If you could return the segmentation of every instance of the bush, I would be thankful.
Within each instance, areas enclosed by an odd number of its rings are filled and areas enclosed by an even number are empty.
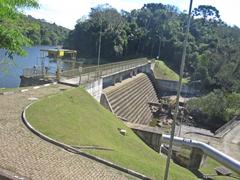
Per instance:
[[[201,123],[205,124],[209,124],[215,126],[216,128],[220,125],[230,120],[235,116],[240,114],[240,94],[236,93],[225,93],[220,90],[214,90],[214,91],[205,96],[188,101],[187,106],[187,107],[191,113],[192,112],[193,116],[195,115],[194,119],[201,121]],[[194,112],[198,112],[199,113],[194,113]]]

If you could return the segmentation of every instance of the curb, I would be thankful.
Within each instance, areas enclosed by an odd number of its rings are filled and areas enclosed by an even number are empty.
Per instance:
[[[3,180],[30,180],[29,178],[22,176],[16,173],[6,169],[2,169],[0,166],[0,179]]]
[[[22,93],[26,92],[30,90],[35,90],[40,88],[47,87],[51,85],[55,85],[59,83],[55,82],[52,82],[54,83],[49,83],[37,86],[34,86],[28,89],[27,88],[25,89],[21,89],[14,91],[12,91],[0,92],[0,95],[9,95],[19,93],[19,92]]]
[[[33,127],[31,125],[28,121],[26,117],[26,111],[31,105],[35,103],[36,102],[33,102],[26,107],[22,113],[22,120],[25,125],[29,130],[42,139],[43,139],[48,142],[60,147],[66,150],[75,154],[79,154],[80,155],[96,161],[123,172],[141,179],[147,180],[151,180],[152,179],[148,177],[135,171],[122,167],[111,162],[103,159],[96,156],[91,155],[87,153],[80,151],[80,150],[73,147],[57,141],[45,135],[38,131]]]

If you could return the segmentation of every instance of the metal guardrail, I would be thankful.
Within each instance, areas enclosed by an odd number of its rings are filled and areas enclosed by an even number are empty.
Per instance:
[[[229,121],[225,124],[215,131],[215,136],[219,137],[223,137],[225,133],[226,132],[230,130],[238,124],[236,123],[240,123],[240,117],[236,116],[231,120]]]
[[[56,75],[44,67],[40,66],[36,66],[32,68],[27,68],[23,69],[23,74],[22,74],[23,76],[28,78],[33,77],[37,78],[36,77],[42,78],[44,77],[46,78],[51,77],[55,77]]]
[[[114,63],[110,63],[97,66],[86,67],[82,67],[64,71],[61,72],[61,77],[67,79],[75,78],[80,77],[80,83],[83,84],[97,79],[102,76],[109,75],[107,74],[112,74],[117,72],[122,71],[129,69],[149,63],[149,61],[147,58],[143,58],[141,59],[137,59],[125,61],[118,62]]]
[[[237,173],[240,174],[240,162],[225,154],[211,146],[205,143],[198,141],[190,139],[187,139],[175,136],[173,142],[174,145],[179,146],[193,147],[196,148],[201,149],[204,153],[220,163]],[[170,140],[170,135],[163,134],[162,137],[162,143],[166,143],[169,144]]]
[[[82,84],[98,79],[99,77],[118,72],[144,65],[150,62],[147,58],[139,58],[141,59],[136,59],[105,64],[97,66],[83,67],[76,68],[68,70],[65,70],[59,71],[61,80],[62,79],[70,79],[79,78],[79,82]],[[51,72],[46,70],[46,68],[41,66],[36,66],[32,68],[25,68],[23,71],[23,76],[26,77],[33,77],[46,78],[50,77],[52,78],[56,78],[56,73]]]
[[[132,67],[146,63],[148,63],[149,60],[145,58],[141,58],[143,59],[137,59],[125,61],[118,62],[114,63],[110,63],[97,66],[85,67],[82,68],[82,70],[81,74],[84,74],[92,72],[100,72],[99,76],[100,75],[105,75],[111,73],[113,73],[120,70],[128,69]],[[62,74],[62,76],[71,77],[78,76],[79,74],[79,68],[75,68],[75,69],[63,71]]]
[[[43,72],[43,68],[40,66],[36,66],[38,67],[28,68],[23,69],[23,76],[26,77],[42,77],[44,75]]]

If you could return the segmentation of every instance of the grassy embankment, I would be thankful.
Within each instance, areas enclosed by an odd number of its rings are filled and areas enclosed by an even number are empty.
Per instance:
[[[92,146],[109,148],[114,150],[85,150],[89,153],[100,157],[115,163],[121,166],[126,167],[146,175],[155,179],[163,179],[165,164],[165,157],[160,155],[151,149],[145,144],[127,127],[111,113],[105,109],[98,103],[86,92],[81,88],[76,88],[44,99],[34,104],[27,110],[26,115],[31,124],[42,133],[54,139],[73,146]],[[190,171],[172,163],[171,162],[170,179],[197,179]],[[118,128],[127,129],[127,134],[125,137],[119,133]]]
[[[180,80],[179,79],[179,75],[167,66],[163,61],[157,60],[155,61],[154,74],[157,79],[171,80],[176,81]],[[185,78],[183,78],[183,83],[187,83],[189,81]]]
[[[215,170],[214,169],[218,167],[223,167],[223,165],[222,165],[213,159],[209,157],[208,156],[204,163],[202,167],[199,170],[201,173],[206,175],[206,176],[214,178],[214,180],[233,180],[240,179],[240,175],[238,175],[234,172],[229,176],[218,176]]]
[[[215,180],[233,180],[240,179],[240,175],[236,174],[238,173],[232,172],[230,169],[229,171],[233,173],[229,176],[222,176],[217,174],[215,170],[215,168],[220,167],[224,167],[224,166],[210,157],[208,155],[206,159],[205,159],[203,164],[198,171],[195,172],[198,174],[199,174],[199,178],[207,179],[208,176],[209,180],[211,178]],[[189,158],[190,156],[191,151],[189,149],[181,148],[179,152],[183,157]],[[227,170],[228,168],[225,167]]]

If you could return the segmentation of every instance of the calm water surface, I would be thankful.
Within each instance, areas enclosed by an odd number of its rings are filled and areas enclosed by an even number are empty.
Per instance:
[[[42,49],[55,48],[52,46],[34,46],[36,47],[25,48],[25,49],[28,53],[28,55],[26,57],[14,56],[14,60],[12,62],[10,59],[10,63],[3,65],[1,65],[0,70],[0,88],[10,88],[19,87],[20,83],[20,75],[22,75],[23,69],[32,67],[35,65],[41,65],[40,56],[40,49]],[[0,58],[2,58],[4,54],[4,50],[0,50]],[[48,65],[49,65],[49,59],[47,58],[45,58],[45,64]],[[54,66],[54,64],[51,65]]]

